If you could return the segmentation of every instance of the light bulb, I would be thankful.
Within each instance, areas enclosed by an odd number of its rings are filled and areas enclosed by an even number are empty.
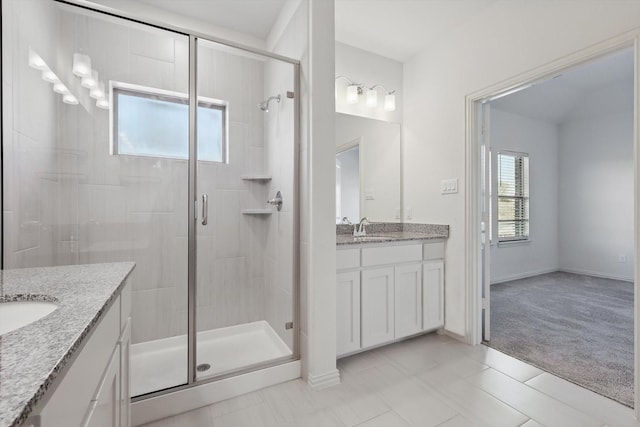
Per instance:
[[[67,104],[73,105],[77,105],[78,103],[78,99],[77,101],[76,97],[69,93],[63,96],[63,102]]]
[[[42,58],[34,51],[31,49],[29,49],[29,66],[36,69],[40,70],[44,70],[48,68],[46,64]]]
[[[48,68],[47,68],[42,71],[42,79],[47,82],[56,84],[60,82],[59,78],[57,77],[55,73]]]
[[[395,95],[391,94],[387,94],[384,99],[384,110],[387,111],[395,111]]]
[[[98,72],[96,71],[91,71],[91,75],[82,78],[81,83],[82,86],[89,89],[95,88],[98,84],[99,81],[98,76]]]
[[[91,60],[89,56],[84,54],[78,53],[74,53],[73,60],[73,74],[79,77],[87,77],[91,75]]]
[[[366,94],[366,106],[370,108],[373,108],[377,106],[377,91],[374,89],[369,89]]]
[[[64,95],[66,95],[70,93],[68,89],[62,82],[58,82],[53,85],[53,88],[54,92]]]
[[[98,108],[105,109],[109,109],[110,105],[108,100],[107,99],[103,97],[104,98],[99,98],[96,103],[96,105]]]
[[[94,88],[90,89],[90,93],[89,93],[91,97],[97,99],[104,98],[105,96],[105,85],[103,82],[99,82]]]
[[[346,102],[349,104],[357,104],[358,102],[358,89],[359,89],[357,85],[349,85],[347,88],[346,98]]]

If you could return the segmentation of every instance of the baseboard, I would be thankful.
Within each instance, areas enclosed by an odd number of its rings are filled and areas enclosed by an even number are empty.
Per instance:
[[[137,426],[155,421],[235,397],[270,386],[295,379],[300,378],[300,360],[291,362],[217,381],[198,385],[163,395],[142,400],[133,403],[131,408],[132,416],[132,426]]]
[[[322,374],[318,375],[308,374],[308,382],[309,386],[313,389],[318,390],[330,387],[336,385],[340,384],[340,373],[336,368],[335,370]]]
[[[601,278],[608,279],[624,281],[633,283],[635,278],[631,277],[619,276],[601,273],[587,270],[575,269],[566,269],[562,268],[557,270],[558,271],[567,273],[584,275]]]
[[[443,328],[442,333],[439,329],[437,334],[442,334],[458,341],[468,344],[469,340],[464,336],[448,330]]]
[[[532,277],[539,275],[544,274],[555,272],[560,270],[557,268],[553,268],[549,269],[542,269],[533,271],[523,272],[495,279],[491,277],[491,285],[497,284],[514,280],[522,279]]]

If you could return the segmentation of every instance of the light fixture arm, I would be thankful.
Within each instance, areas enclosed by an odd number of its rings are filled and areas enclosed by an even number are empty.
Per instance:
[[[373,90],[374,90],[379,87],[383,89],[388,95],[394,94],[397,91],[395,90],[389,91],[386,87],[381,84],[375,84],[368,89]]]

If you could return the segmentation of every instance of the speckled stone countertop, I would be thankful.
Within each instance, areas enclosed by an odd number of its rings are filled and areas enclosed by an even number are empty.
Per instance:
[[[337,246],[344,245],[369,244],[382,244],[399,241],[442,239],[447,239],[449,236],[449,225],[429,224],[395,223],[372,223],[365,226],[367,237],[363,238],[353,236],[354,225],[336,225],[336,242]]]
[[[0,302],[39,300],[52,301],[59,306],[55,311],[33,323],[0,336],[0,427],[12,427],[21,425],[67,363],[115,299],[135,264],[128,262],[119,263],[50,267],[7,270],[0,270]]]

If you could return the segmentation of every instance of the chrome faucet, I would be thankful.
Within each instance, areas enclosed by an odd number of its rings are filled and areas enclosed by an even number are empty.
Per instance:
[[[370,220],[366,217],[363,217],[360,221],[358,225],[354,225],[354,234],[352,234],[356,237],[366,236],[366,232],[365,227],[366,224],[370,224]]]

